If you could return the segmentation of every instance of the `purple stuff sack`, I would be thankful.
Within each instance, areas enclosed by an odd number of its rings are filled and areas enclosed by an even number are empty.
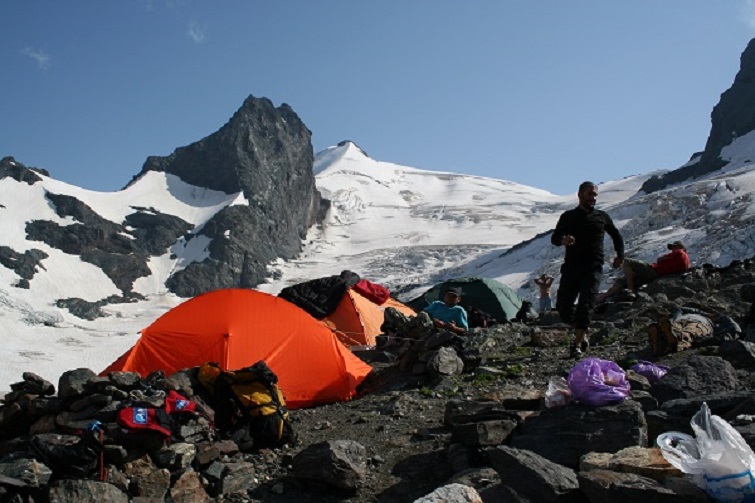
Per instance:
[[[668,371],[669,367],[662,365],[660,365],[645,361],[639,361],[630,368],[636,373],[646,377],[651,385],[661,379]]]
[[[587,358],[574,365],[569,373],[567,381],[572,392],[573,399],[587,405],[598,406],[615,404],[623,402],[629,394],[631,389],[623,369],[614,362],[595,358]]]

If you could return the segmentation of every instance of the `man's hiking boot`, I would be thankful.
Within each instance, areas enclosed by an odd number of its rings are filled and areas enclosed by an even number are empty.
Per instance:
[[[104,448],[97,437],[98,431],[85,431],[79,441],[73,444],[56,443],[55,435],[37,435],[31,438],[30,444],[34,452],[40,456],[42,462],[47,465],[53,470],[77,477],[86,477],[92,474],[97,467],[100,455]]]
[[[585,336],[581,342],[580,345],[580,349],[583,353],[588,351],[590,347],[590,343],[589,338],[588,336]]]
[[[583,353],[580,347],[577,347],[576,343],[573,343],[570,347],[570,356],[574,358],[580,358],[583,354]]]

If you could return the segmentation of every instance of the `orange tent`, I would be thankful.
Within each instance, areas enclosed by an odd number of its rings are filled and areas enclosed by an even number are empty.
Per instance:
[[[113,371],[134,371],[144,376],[153,371],[162,370],[168,375],[183,368],[197,366],[209,361],[217,361],[224,370],[240,369],[263,359],[277,375],[288,406],[292,409],[350,399],[355,395],[356,388],[372,369],[349,351],[330,330],[301,309],[281,298],[254,290],[244,289],[223,289],[197,296],[171,309],[142,331],[142,336],[131,349],[103,371],[101,376]]]
[[[322,319],[327,325],[332,327],[340,340],[348,346],[363,345],[376,345],[375,337],[382,332],[380,328],[384,320],[384,310],[388,307],[392,307],[409,316],[415,316],[416,312],[411,308],[391,298],[381,305],[376,304],[352,289],[349,289],[334,312]]]

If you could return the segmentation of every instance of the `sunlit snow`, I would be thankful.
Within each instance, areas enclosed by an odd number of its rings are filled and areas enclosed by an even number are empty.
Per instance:
[[[564,250],[550,245],[549,234],[562,212],[576,206],[577,178],[572,193],[560,195],[502,180],[452,173],[428,171],[370,159],[353,143],[347,142],[317,154],[314,166],[318,190],[332,203],[323,223],[310,228],[299,259],[287,261],[279,259],[268,265],[271,279],[257,287],[272,294],[293,283],[350,270],[397,291],[407,300],[445,277],[476,276],[495,278],[514,288],[523,296],[533,296],[532,277],[546,271],[557,277]],[[175,176],[151,171],[124,190],[111,193],[90,192],[43,176],[43,182],[30,185],[7,178],[0,180],[0,244],[21,253],[34,247],[48,254],[27,289],[13,287],[20,279],[11,269],[0,267],[0,322],[4,330],[0,356],[0,391],[21,378],[22,371],[32,371],[55,383],[64,370],[87,366],[98,373],[135,343],[140,330],[183,300],[167,292],[164,281],[169,275],[207,256],[209,237],[180,238],[166,253],[149,261],[151,276],[135,280],[134,290],[146,296],[147,301],[104,306],[106,317],[85,321],[54,305],[56,299],[74,297],[95,301],[120,293],[100,269],[39,242],[26,241],[25,223],[40,218],[67,225],[74,220],[59,218],[44,196],[45,191],[77,197],[102,216],[119,224],[138,207],[180,217],[198,228],[227,205],[247,204],[242,194],[226,194],[186,184]],[[708,262],[724,265],[735,259],[751,256],[755,250],[755,173],[749,152],[755,152],[755,138],[748,134],[724,149],[730,164],[710,176],[648,195],[637,192],[652,173],[599,184],[598,206],[609,211],[624,235],[628,256],[651,261],[665,251],[665,243],[683,238],[696,265]],[[613,273],[606,266],[605,287]]]

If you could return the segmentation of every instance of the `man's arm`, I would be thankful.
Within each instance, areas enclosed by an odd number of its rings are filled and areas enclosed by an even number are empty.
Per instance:
[[[552,235],[551,236],[551,243],[555,246],[562,246],[564,237],[569,234],[567,230],[568,226],[568,218],[566,213],[562,213],[559,219]]]
[[[606,212],[605,217],[605,230],[612,239],[614,248],[616,252],[616,257],[613,262],[614,269],[621,267],[624,260],[624,242],[622,237],[609,215]]]

